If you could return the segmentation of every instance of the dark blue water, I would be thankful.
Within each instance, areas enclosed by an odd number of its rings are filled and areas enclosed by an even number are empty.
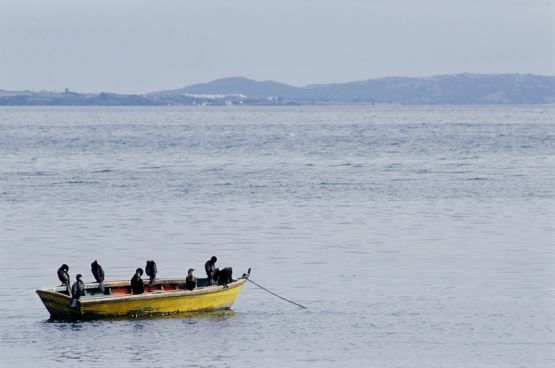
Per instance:
[[[388,367],[547,367],[555,362],[555,106],[487,107],[442,107],[370,106],[364,107],[225,108],[0,108],[0,263],[5,290],[1,293],[0,361],[7,366],[164,366],[235,367],[252,366],[331,367],[352,365]],[[51,322],[34,289],[57,284],[56,270],[62,262],[70,264],[70,274],[83,273],[90,282],[90,263],[97,258],[110,279],[128,278],[150,258],[157,260],[161,277],[184,275],[189,267],[201,269],[204,261],[214,254],[238,274],[252,266],[254,281],[309,307],[303,311],[248,284],[231,311],[192,318],[188,316],[76,323]]]

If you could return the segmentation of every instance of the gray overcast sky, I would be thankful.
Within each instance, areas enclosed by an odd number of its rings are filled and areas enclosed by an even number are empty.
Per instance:
[[[62,89],[66,87],[78,91],[143,92],[173,88],[230,76],[244,76],[259,80],[271,79],[295,85],[358,80],[394,75],[415,76],[468,72],[479,73],[498,73],[511,72],[555,75],[555,0],[212,0],[0,0],[0,89]]]

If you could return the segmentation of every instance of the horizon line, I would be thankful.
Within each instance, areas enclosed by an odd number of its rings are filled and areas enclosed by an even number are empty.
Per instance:
[[[270,82],[281,84],[289,87],[300,88],[305,88],[313,86],[332,85],[344,84],[386,79],[395,78],[420,79],[427,79],[437,77],[460,76],[468,75],[471,76],[502,76],[500,75],[548,77],[552,79],[555,75],[517,72],[483,73],[461,72],[459,73],[435,74],[423,76],[393,75],[371,78],[337,82],[317,82],[299,86],[299,85],[290,84],[271,79],[260,80],[238,75],[213,79],[203,82],[194,83],[174,88],[169,88],[141,93],[137,92],[113,92],[105,90],[95,91],[78,91],[67,87],[62,90],[52,89],[8,89],[0,88],[1,92],[40,92],[63,93],[94,94],[99,94],[103,93],[119,95],[145,95],[163,92],[176,90],[198,85],[207,84],[223,80],[232,79],[242,79],[259,83]]]

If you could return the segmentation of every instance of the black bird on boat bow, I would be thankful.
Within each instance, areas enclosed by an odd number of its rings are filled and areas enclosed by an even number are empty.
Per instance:
[[[232,273],[232,268],[230,267],[225,267],[222,269],[216,269],[214,278],[217,282],[218,285],[222,285],[227,287],[227,284],[233,282]]]
[[[67,292],[70,297],[71,295],[71,284],[70,277],[68,273],[69,268],[67,264],[62,264],[62,266],[57,270],[57,274],[59,279],[62,283],[63,286],[66,286]]]
[[[71,295],[72,295],[70,303],[70,307],[74,308],[77,307],[77,303],[82,295],[84,295],[84,291],[85,289],[83,281],[81,280],[82,276],[81,274],[77,274],[76,276],[76,280],[73,284],[71,290]]]

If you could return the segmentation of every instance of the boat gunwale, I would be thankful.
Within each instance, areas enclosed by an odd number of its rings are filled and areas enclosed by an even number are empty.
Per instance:
[[[210,294],[218,293],[230,289],[236,288],[241,286],[246,282],[247,278],[239,278],[226,285],[217,285],[202,287],[192,290],[158,290],[151,292],[147,292],[140,294],[125,294],[105,295],[98,297],[82,297],[79,301],[81,305],[88,305],[112,303],[130,300],[144,300],[166,298],[174,298]],[[35,290],[39,294],[50,294],[70,300],[71,298],[67,295],[55,290],[61,288],[66,289],[62,286],[57,287],[48,287]],[[121,280],[115,280],[104,283],[106,287],[129,286],[129,281]],[[161,285],[168,284],[180,283],[186,279],[161,279],[162,283],[156,283]],[[97,287],[98,283],[89,283],[84,286],[92,289]]]

